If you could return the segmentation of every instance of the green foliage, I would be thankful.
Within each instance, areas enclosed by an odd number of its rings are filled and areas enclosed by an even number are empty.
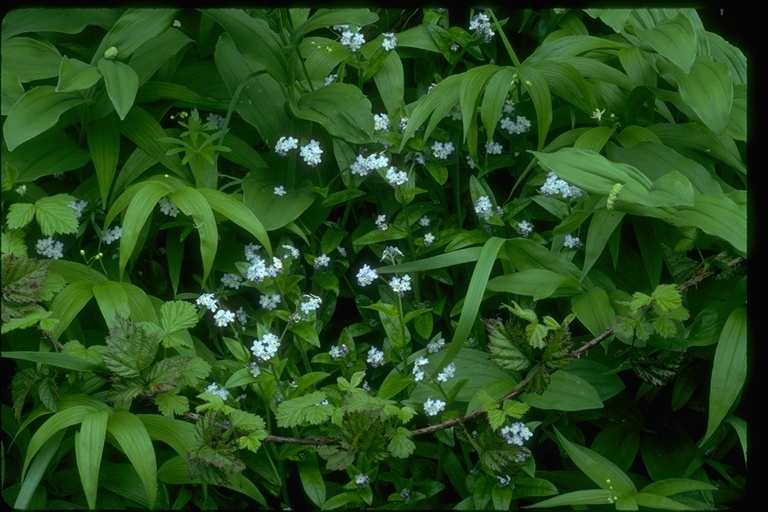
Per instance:
[[[521,9],[506,7],[468,11],[407,8],[16,9],[2,20],[2,353],[11,368],[3,418],[3,498],[14,508],[310,509],[319,508],[515,509],[537,507],[644,509],[726,509],[743,497],[746,484],[747,287],[747,58],[709,26],[722,18],[703,8]]]

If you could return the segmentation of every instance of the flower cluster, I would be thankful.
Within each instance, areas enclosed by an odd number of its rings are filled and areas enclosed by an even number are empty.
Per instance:
[[[486,154],[499,155],[502,153],[503,148],[501,144],[494,141],[495,140],[491,140],[486,143]]]
[[[582,243],[580,239],[578,237],[574,237],[570,234],[566,234],[563,244],[565,247],[574,249],[580,247]]]
[[[78,201],[73,201],[68,204],[74,211],[76,217],[81,219],[83,211],[87,206],[88,202],[84,200]]]
[[[511,478],[508,474],[503,476],[499,475],[496,475],[498,480],[499,480],[497,484],[500,487],[504,487],[510,484],[511,480]]]
[[[322,303],[322,298],[312,294],[308,294],[304,296],[309,298],[307,302],[302,302],[300,307],[303,312],[308,316],[312,311],[316,311]]]
[[[220,309],[215,313],[214,318],[215,322],[218,327],[225,327],[231,323],[235,321],[235,313],[228,310]]]
[[[506,439],[508,444],[513,444],[519,446],[523,446],[524,442],[528,440],[532,435],[532,433],[525,424],[518,422],[513,423],[513,424],[505,426],[500,429],[500,435]]]
[[[244,365],[245,367],[249,368],[249,372],[254,378],[259,377],[261,373],[261,369],[258,364],[257,362],[251,362],[250,364]]]
[[[388,130],[391,126],[391,122],[386,113],[380,114],[374,114],[374,131]]]
[[[52,237],[50,237],[43,239],[39,239],[36,244],[36,251],[41,255],[48,258],[59,259],[63,257],[63,243],[59,241],[54,241]]]
[[[338,78],[338,74],[329,74],[324,80],[324,85],[326,86],[337,82]]]
[[[314,263],[314,268],[318,269],[322,267],[327,267],[330,263],[330,257],[323,253],[315,258]]]
[[[444,370],[438,374],[437,379],[440,382],[446,382],[449,378],[453,378],[455,376],[456,366],[454,361],[442,369]]]
[[[392,264],[396,264],[400,258],[404,258],[404,254],[397,247],[391,246],[387,246],[382,253],[381,261],[388,259]]]
[[[243,325],[247,324],[248,319],[248,315],[244,310],[242,306],[235,311],[235,314],[238,322]]]
[[[208,309],[212,312],[216,312],[218,308],[218,301],[215,297],[213,293],[205,293],[200,296],[195,302],[200,306],[206,307]]]
[[[329,351],[329,355],[334,359],[343,359],[349,354],[350,350],[348,346],[344,344],[340,344],[342,345],[337,345],[332,347]]]
[[[460,104],[457,103],[445,116],[455,121],[460,121],[463,119]]]
[[[105,230],[102,234],[102,240],[108,245],[120,238],[122,234],[122,230],[120,226],[115,226],[114,228]]]
[[[431,148],[434,157],[441,159],[447,159],[454,150],[454,146],[452,142],[448,142],[444,143],[437,141],[435,141]]]
[[[401,133],[404,133],[408,127],[409,117],[405,116],[403,117],[402,117],[399,123],[399,129]]]
[[[366,263],[360,270],[357,274],[357,278],[359,286],[366,286],[371,284],[378,278],[378,274],[376,270],[371,268]]]
[[[260,305],[265,309],[269,311],[274,310],[279,304],[281,300],[281,294],[273,294],[271,295],[262,295],[259,300]]]
[[[482,35],[486,43],[490,42],[495,34],[495,33],[491,28],[490,18],[484,13],[478,13],[471,19],[469,29],[478,35]]]
[[[223,400],[227,400],[230,394],[228,390],[224,388],[219,386],[217,383],[213,382],[205,390],[205,392],[213,394],[219,396]]]
[[[353,32],[347,29],[342,32],[342,36],[340,40],[341,44],[353,52],[357,52],[365,42],[365,39],[362,33],[357,32]]]
[[[283,196],[287,193],[283,185],[275,187],[273,191],[275,195],[279,196]]]
[[[384,362],[384,352],[375,348],[376,347],[371,347],[368,352],[366,362],[375,368],[381,366]]]
[[[403,171],[399,171],[393,166],[388,169],[385,177],[392,187],[396,187],[405,183],[408,181],[408,177],[407,173]]]
[[[351,173],[362,176],[367,176],[372,171],[376,169],[383,168],[389,165],[389,158],[385,156],[384,152],[374,153],[366,157],[361,154],[357,156],[355,161],[350,166]]]
[[[289,150],[298,148],[298,139],[291,137],[281,136],[277,142],[275,146],[275,152],[281,156],[285,156]]]
[[[368,475],[361,473],[355,475],[354,480],[356,485],[361,488],[367,486],[370,482],[370,478]]]
[[[514,113],[515,109],[515,105],[514,101],[510,99],[506,99],[503,106],[503,113],[510,114]]]
[[[526,220],[522,220],[524,221],[519,222],[516,228],[516,230],[521,236],[526,237],[533,231],[533,224]]]
[[[500,123],[501,128],[507,130],[511,134],[522,134],[530,130],[531,126],[531,122],[526,117],[522,116],[516,116],[516,120],[514,121],[509,117],[503,118]]]
[[[159,200],[158,204],[160,211],[164,214],[172,217],[176,217],[180,211],[177,206],[170,197],[166,196]]]
[[[223,129],[226,121],[226,118],[217,114],[213,113],[209,113],[206,119],[214,129],[218,131]]]
[[[242,278],[235,274],[231,273],[225,273],[221,278],[221,283],[225,286],[229,288],[235,289],[239,289],[242,282]]]
[[[436,353],[445,346],[445,339],[441,337],[435,340],[430,341],[427,345],[427,349],[429,353]]]
[[[383,33],[384,38],[382,42],[382,46],[386,51],[390,51],[394,49],[397,45],[397,37],[392,33]]]
[[[267,361],[275,355],[280,346],[280,341],[278,337],[271,333],[267,333],[260,339],[254,340],[251,350],[256,357],[264,361]]]
[[[319,142],[312,139],[307,145],[301,147],[300,155],[304,160],[307,164],[314,167],[321,163],[321,155],[323,152],[319,145]]]
[[[579,197],[583,195],[583,191],[579,188],[571,185],[558,177],[555,173],[550,171],[547,175],[546,181],[539,190],[544,196],[560,195],[564,198],[575,197]]]
[[[388,226],[386,222],[386,215],[382,214],[379,214],[375,220],[375,224],[379,230],[384,231],[388,230]]]
[[[418,382],[424,378],[425,374],[423,367],[429,362],[427,358],[421,357],[414,361],[414,366],[412,372],[414,376],[414,380]]]
[[[402,278],[394,277],[390,280],[389,284],[393,291],[397,293],[401,298],[405,292],[411,290],[411,285],[410,283],[411,279],[409,275],[404,275]]]
[[[429,398],[423,403],[425,413],[429,416],[435,416],[445,409],[446,403],[438,399],[433,400]]]
[[[409,151],[404,160],[406,164],[410,162],[415,162],[421,165],[426,165],[426,158],[424,154],[420,152],[413,151]]]
[[[248,262],[253,263],[261,257],[257,253],[261,248],[261,246],[256,244],[251,243],[244,247],[245,258]]]
[[[489,197],[487,196],[482,196],[477,199],[474,206],[474,210],[477,215],[484,220],[489,220],[493,215],[493,206]]]

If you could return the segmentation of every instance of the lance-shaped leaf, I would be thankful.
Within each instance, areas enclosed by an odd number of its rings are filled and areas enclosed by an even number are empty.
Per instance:
[[[139,8],[141,9],[127,9],[120,18],[112,27],[102,40],[92,59],[91,64],[96,65],[99,59],[103,58],[104,52],[111,47],[117,48],[118,52],[117,58],[123,62],[148,40],[167,30],[171,25],[177,14],[177,9]]]
[[[107,425],[107,429],[114,437],[121,449],[127,456],[140,478],[146,492],[150,509],[154,507],[157,493],[157,467],[155,453],[150,437],[143,423],[137,416],[126,411],[118,410],[111,416]]]
[[[77,467],[89,508],[95,509],[98,489],[99,472],[110,411],[103,410],[90,412],[84,416],[80,430],[75,436],[75,446]]]
[[[208,202],[212,210],[222,215],[249,232],[257,239],[266,250],[269,256],[272,254],[272,247],[266,230],[264,226],[257,216],[246,206],[240,201],[224,193],[214,189],[205,188],[198,191]]]
[[[123,120],[133,105],[139,85],[138,77],[135,71],[128,65],[115,60],[100,59],[98,62],[98,68],[104,78],[107,93],[120,119]]]

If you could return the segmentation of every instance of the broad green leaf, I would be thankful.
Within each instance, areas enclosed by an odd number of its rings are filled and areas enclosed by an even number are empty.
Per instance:
[[[29,443],[21,473],[23,481],[26,474],[30,461],[45,444],[46,442],[58,432],[70,426],[81,423],[83,419],[88,413],[92,412],[93,408],[82,406],[74,406],[74,407],[63,409],[49,418],[36,430]]]
[[[588,477],[603,490],[610,490],[620,497],[629,497],[637,493],[637,489],[631,479],[615,465],[604,457],[589,449],[570,442],[554,427],[555,432],[561,444],[572,460],[581,470]]]
[[[695,508],[676,500],[655,494],[641,492],[632,497],[637,505],[650,508],[666,510],[691,510]],[[617,510],[620,504],[617,503]]]
[[[463,74],[449,76],[440,82],[427,94],[419,99],[410,116],[407,128],[403,135],[399,151],[403,150],[407,142],[415,133],[418,128],[431,116],[429,123],[423,135],[423,140],[427,139],[435,127],[459,101],[459,92]]]
[[[291,35],[291,41],[296,44],[308,33],[321,28],[332,27],[335,25],[351,25],[357,28],[361,28],[367,25],[374,23],[379,19],[377,14],[368,9],[356,9],[336,8],[332,9],[324,8],[319,8],[312,16],[296,28]]]
[[[593,287],[586,292],[571,299],[571,307],[577,318],[590,332],[594,336],[598,336],[611,326],[615,315],[611,302],[605,290],[600,287]]]
[[[53,458],[59,450],[62,441],[66,433],[66,429],[62,428],[52,435],[45,441],[43,446],[39,449],[38,454],[28,471],[25,478],[22,478],[20,489],[13,506],[15,509],[22,510],[27,509],[44,475],[48,471],[48,466]]]
[[[373,77],[386,111],[392,113],[403,110],[404,104],[404,74],[402,62],[397,52],[391,51],[383,62],[377,73]]]
[[[374,121],[370,102],[360,89],[350,84],[333,83],[300,96],[296,103],[290,102],[291,109],[294,115],[300,118],[320,123],[332,136],[341,138],[351,143],[363,144],[371,141],[371,135],[373,131]]]
[[[56,295],[49,309],[59,321],[55,328],[51,334],[54,339],[58,339],[65,330],[86,304],[93,296],[93,283],[78,281],[70,284],[63,290]]]
[[[127,318],[131,317],[131,314],[126,294],[120,283],[113,281],[108,281],[104,283],[96,283],[92,285],[92,290],[105,321],[108,327],[111,327],[115,320],[115,314],[119,313],[122,317]]]
[[[582,490],[570,492],[542,501],[527,506],[524,508],[541,508],[567,506],[602,505],[609,504],[615,495],[615,492],[605,489],[597,490]]]
[[[414,262],[407,262],[396,265],[391,265],[377,268],[378,274],[413,272],[417,272],[444,268],[450,266],[477,261],[482,251],[480,247],[462,249],[447,253],[422,259]]]
[[[120,131],[131,141],[161,164],[188,182],[194,182],[190,171],[185,167],[181,165],[181,158],[177,155],[166,156],[167,151],[173,148],[170,144],[158,140],[167,136],[160,124],[146,111],[134,105],[120,124]]]
[[[580,135],[574,144],[575,148],[588,150],[600,153],[603,149],[605,145],[613,134],[616,128],[602,126],[600,127],[592,128]]]
[[[549,60],[537,62],[531,66],[542,76],[552,93],[577,107],[585,113],[592,113],[598,106],[592,90],[582,74],[565,59],[561,60]]]
[[[74,92],[86,90],[93,86],[101,80],[102,75],[98,68],[74,58],[71,59],[63,55],[59,69],[59,79],[56,88],[56,92]]]
[[[481,120],[489,140],[493,138],[505,101],[514,84],[513,80],[515,76],[516,70],[514,67],[506,66],[501,68],[488,80],[480,109]]]
[[[330,417],[333,411],[333,406],[329,405],[323,405],[320,403],[328,397],[325,392],[319,391],[315,391],[300,397],[287,400],[280,403],[275,416],[280,427],[291,427],[306,423],[312,425],[316,425],[324,422]]]
[[[42,198],[35,202],[35,216],[36,220],[40,226],[43,235],[51,235],[59,233],[76,233],[78,228],[78,222],[73,210],[68,204],[74,200],[72,196],[65,194],[58,194],[56,195]]]
[[[524,63],[518,70],[519,78],[528,94],[532,100],[536,111],[536,120],[538,140],[537,148],[540,152],[545,145],[547,135],[553,118],[552,103],[552,96],[548,85],[544,77],[533,66],[528,66]],[[533,60],[529,57],[528,61]]]
[[[699,151],[712,156],[734,168],[742,174],[746,175],[747,169],[742,160],[735,142],[727,135],[718,136],[708,128],[698,123],[681,123],[679,124],[657,124],[646,127],[653,133],[665,144],[672,147],[679,146]]]
[[[689,479],[677,478],[672,478],[654,482],[642,488],[640,492],[661,496],[670,496],[676,494],[693,491],[716,490],[716,487],[708,483]]]
[[[139,322],[150,322],[159,323],[156,310],[151,300],[145,291],[137,286],[126,282],[120,282],[125,294],[132,319]]]
[[[696,197],[694,205],[690,207],[682,207],[675,213],[667,218],[668,222],[678,226],[694,226],[709,234],[725,240],[733,246],[736,251],[742,255],[746,255],[747,247],[747,222],[746,207],[744,203],[738,204],[729,197],[722,194],[705,194]]]
[[[117,410],[111,416],[106,429],[113,435],[121,449],[126,455],[141,479],[149,502],[149,508],[154,508],[157,492],[157,468],[154,448],[146,428],[142,422],[137,416],[126,411]]]
[[[628,471],[635,459],[639,451],[641,434],[640,430],[633,426],[625,424],[615,424],[608,426],[600,431],[594,439],[591,449],[609,459],[623,471]]]
[[[276,230],[294,221],[311,206],[316,197],[310,188],[305,187],[288,190],[285,196],[278,196],[274,194],[274,184],[245,179],[242,184],[243,190],[243,204],[255,214],[256,218],[261,222],[267,232]]]
[[[29,140],[18,147],[12,153],[4,153],[3,157],[4,161],[18,169],[19,173],[17,180],[23,182],[33,181],[37,178],[84,167],[91,159],[88,151],[82,148],[62,129],[53,128]],[[39,147],[46,147],[47,151],[40,151]]]
[[[26,92],[11,108],[3,126],[3,133],[8,150],[12,151],[25,142],[53,127],[58,122],[61,115],[71,109],[86,102],[79,94],[71,93],[56,93],[54,86],[46,85],[40,85]]]
[[[51,262],[50,271],[63,277],[68,282],[83,281],[93,283],[105,282],[109,279],[98,271],[81,263],[60,259]]]
[[[548,249],[532,240],[524,238],[515,238],[507,241],[506,250],[503,254],[514,266],[519,271],[531,269],[545,269],[557,274],[573,278],[574,279],[579,279],[579,269],[561,253],[553,253]]]
[[[596,19],[598,18],[617,33],[620,33],[623,29],[629,17],[630,9],[616,9],[613,8],[609,9],[585,9],[584,11],[591,17]]]
[[[549,410],[573,411],[603,408],[603,403],[594,387],[577,375],[561,370],[554,372],[551,376],[551,380],[546,390],[540,395],[530,393],[522,394],[520,400],[535,408]]]
[[[94,372],[104,371],[104,367],[100,364],[96,364],[85,359],[65,353],[53,352],[15,351],[2,352],[2,357],[5,358],[31,361],[76,371],[96,371]]]
[[[584,54],[588,52],[605,53],[614,53],[619,50],[628,46],[629,44],[605,38],[592,36],[574,35],[551,40],[540,46],[528,57],[521,67],[537,62],[553,58],[562,57],[571,57]]]
[[[352,503],[359,504],[362,500],[357,492],[350,491],[337,494],[325,501],[321,509],[324,510],[334,510],[343,507]]]
[[[181,456],[186,458],[186,453],[198,443],[195,437],[193,424],[189,422],[167,418],[156,414],[139,414],[134,415],[140,419],[150,437],[163,442],[169,446]]]
[[[117,8],[105,9],[83,8],[77,9],[69,7],[65,8],[56,8],[45,7],[41,8],[19,8],[9,11],[3,19],[2,41],[6,41],[13,36],[24,33],[53,32],[71,34],[78,34],[89,25],[95,25],[104,29],[109,29],[121,15],[123,9]]]
[[[664,20],[650,28],[637,28],[635,34],[640,41],[647,43],[658,53],[681,68],[685,73],[689,72],[696,58],[698,43],[694,28],[688,16],[681,12],[673,18]]]
[[[725,62],[729,67],[731,77],[736,85],[746,85],[747,81],[747,59],[741,50],[727,42],[723,37],[712,32],[707,31],[703,35],[707,43],[700,42],[700,47],[708,49],[708,54],[712,56],[716,62]]]
[[[54,45],[44,39],[34,39],[26,37],[15,37],[2,42],[2,73],[13,73],[23,83],[57,76],[62,57]],[[6,24],[4,23],[3,31],[5,32]]]
[[[248,478],[241,473],[236,473],[229,476],[228,480],[223,486],[241,493],[249,497],[254,500],[265,508],[268,506],[265,498],[261,492],[251,479]]]
[[[103,205],[107,205],[107,199],[119,159],[120,147],[120,135],[118,125],[113,116],[107,116],[96,121],[88,127],[87,136],[88,144],[99,185],[99,189]]]
[[[568,374],[579,377],[589,383],[595,390],[602,401],[605,401],[617,395],[624,390],[624,384],[620,377],[613,372],[612,368],[590,359],[581,358],[571,362],[565,370]]]
[[[84,416],[80,430],[75,437],[75,447],[78,470],[89,508],[95,509],[98,491],[99,469],[100,469],[108,419],[110,415],[110,411],[93,411]]]
[[[138,48],[131,57],[129,64],[132,69],[136,72],[139,85],[143,84],[152,77],[165,62],[181,53],[183,48],[194,41],[181,31],[175,28],[170,28],[149,39]]]
[[[9,229],[16,230],[22,228],[31,222],[35,214],[35,205],[31,203],[15,203],[10,205],[7,218],[7,224]]]
[[[269,256],[272,254],[272,247],[266,229],[254,212],[241,202],[229,195],[214,189],[203,188],[198,191],[207,201],[211,209],[222,215],[241,227],[246,230],[255,237],[266,250]]]
[[[120,119],[124,120],[128,112],[133,105],[139,85],[138,77],[135,71],[129,66],[119,61],[114,60],[100,59],[98,62],[98,68],[104,78],[107,93]]]
[[[582,292],[581,285],[572,277],[566,276],[544,269],[527,269],[497,277],[488,281],[487,289],[494,292],[511,293],[532,296],[534,301],[552,297],[566,297],[576,295]]]
[[[203,267],[203,281],[206,280],[212,268],[218,245],[218,231],[216,221],[211,206],[202,192],[190,187],[185,187],[170,194],[171,198],[183,213],[191,217],[199,233],[200,245]]]
[[[624,216],[624,213],[607,210],[598,210],[593,214],[590,224],[586,241],[584,264],[580,274],[579,279],[581,281],[585,278],[592,267],[601,255],[609,239],[613,233],[620,224]]]
[[[118,51],[117,60],[124,62],[139,48],[147,41],[170,28],[177,14],[178,9],[142,8],[132,8],[125,11],[120,18],[112,27],[102,40],[92,59],[91,64],[96,65],[108,48],[115,47]]]
[[[471,122],[476,127],[477,111],[481,94],[485,91],[486,84],[493,75],[500,70],[499,66],[493,65],[483,65],[471,69],[462,74],[462,78],[459,91],[459,102],[462,114],[463,134],[463,140],[466,142]],[[470,153],[476,161],[477,158],[476,147],[470,146]]]
[[[745,464],[747,460],[747,448],[748,444],[747,427],[747,422],[744,420],[735,416],[728,416],[724,421],[732,426],[738,435],[739,439],[743,452]]]
[[[707,430],[699,444],[703,444],[715,431],[720,425],[737,399],[746,380],[747,360],[747,331],[746,312],[745,308],[741,307],[734,310],[729,316],[723,329],[716,349],[710,386],[709,409]]]

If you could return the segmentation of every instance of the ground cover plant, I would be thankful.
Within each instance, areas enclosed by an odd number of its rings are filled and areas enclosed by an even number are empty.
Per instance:
[[[2,22],[2,356],[10,372],[2,403],[2,496],[16,509],[369,509],[724,510],[743,500],[746,490],[747,426],[746,415],[746,58],[740,49],[706,27],[695,9],[200,9],[22,9],[9,12]]]

